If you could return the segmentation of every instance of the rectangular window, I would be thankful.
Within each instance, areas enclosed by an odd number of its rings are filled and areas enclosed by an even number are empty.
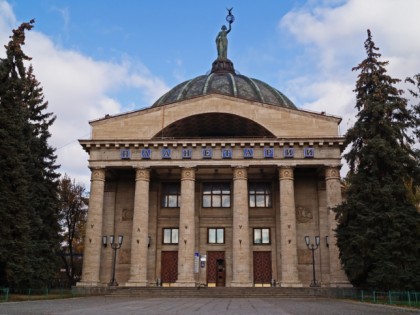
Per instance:
[[[203,195],[202,204],[204,208],[210,208],[214,207],[229,208],[231,205],[231,193],[230,184],[226,183],[207,183],[203,185]]]
[[[178,183],[168,183],[162,185],[162,207],[167,208],[179,208],[180,206],[180,184]]]
[[[254,228],[253,230],[254,240],[254,244],[270,244],[270,229],[268,228]]]
[[[224,244],[224,228],[209,228],[208,231],[208,243],[211,244]]]
[[[164,228],[163,231],[163,244],[178,244],[178,228]]]
[[[272,203],[271,184],[267,183],[250,183],[249,186],[249,206],[253,208],[263,208],[272,207]]]

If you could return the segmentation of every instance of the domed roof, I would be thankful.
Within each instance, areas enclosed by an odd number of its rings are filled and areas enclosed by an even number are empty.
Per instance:
[[[242,75],[236,73],[233,67],[233,63],[228,59],[221,60],[217,59],[213,64],[211,73],[207,75],[202,75],[182,83],[176,86],[157,100],[151,107],[156,107],[173,103],[201,96],[212,94],[220,94],[263,103],[278,106],[295,109],[296,107],[285,95],[265,82]]]

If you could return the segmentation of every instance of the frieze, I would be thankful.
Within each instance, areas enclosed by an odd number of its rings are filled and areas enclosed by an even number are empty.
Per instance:
[[[236,158],[253,159],[258,156],[267,159],[272,159],[276,156],[280,158],[292,159],[298,157],[296,154],[296,150],[292,147],[281,148],[267,147],[263,147],[259,149],[251,147],[245,147],[242,149],[242,153],[236,152],[234,157],[234,152],[232,148],[221,147],[221,148],[205,147],[201,149],[199,158],[204,159],[231,159]],[[146,160],[167,159],[192,159],[195,149],[189,148],[174,149],[166,148],[159,149],[143,148],[139,150],[131,151],[133,150],[125,148],[120,150],[120,159],[124,160],[141,159]],[[315,158],[316,150],[312,147],[303,147],[299,157],[307,159]]]

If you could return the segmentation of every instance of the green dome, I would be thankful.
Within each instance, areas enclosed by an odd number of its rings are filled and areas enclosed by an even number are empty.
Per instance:
[[[174,103],[210,94],[219,94],[272,105],[289,108],[296,109],[296,106],[281,92],[262,81],[238,74],[233,70],[233,65],[229,59],[223,61],[217,60],[213,63],[213,67],[211,73],[207,75],[202,75],[182,83],[176,86],[157,100],[151,107],[156,107]]]

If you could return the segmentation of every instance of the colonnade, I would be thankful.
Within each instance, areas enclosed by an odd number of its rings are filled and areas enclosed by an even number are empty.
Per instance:
[[[250,266],[250,243],[247,167],[238,166],[233,168],[233,219],[232,264],[234,265],[231,286],[244,287],[252,286],[252,282]],[[298,266],[294,184],[294,168],[289,166],[279,166],[281,241],[281,276],[280,285],[286,287],[302,286],[299,279]],[[150,168],[136,168],[136,178],[132,232],[130,276],[126,286],[148,286],[147,271],[148,241],[149,194]],[[91,182],[91,189],[82,274],[82,279],[77,286],[100,286],[100,268],[103,203],[104,198],[105,168],[92,169]],[[178,260],[178,275],[177,286],[195,286],[194,268],[195,234],[194,204],[196,168],[183,168],[181,172],[181,199],[179,229]],[[330,209],[328,215],[330,242],[329,253],[330,265],[330,282],[332,286],[348,283],[345,275],[341,268],[338,249],[335,242],[334,231],[336,224],[334,213]],[[341,203],[341,194],[339,166],[325,166],[325,173],[327,210]]]

